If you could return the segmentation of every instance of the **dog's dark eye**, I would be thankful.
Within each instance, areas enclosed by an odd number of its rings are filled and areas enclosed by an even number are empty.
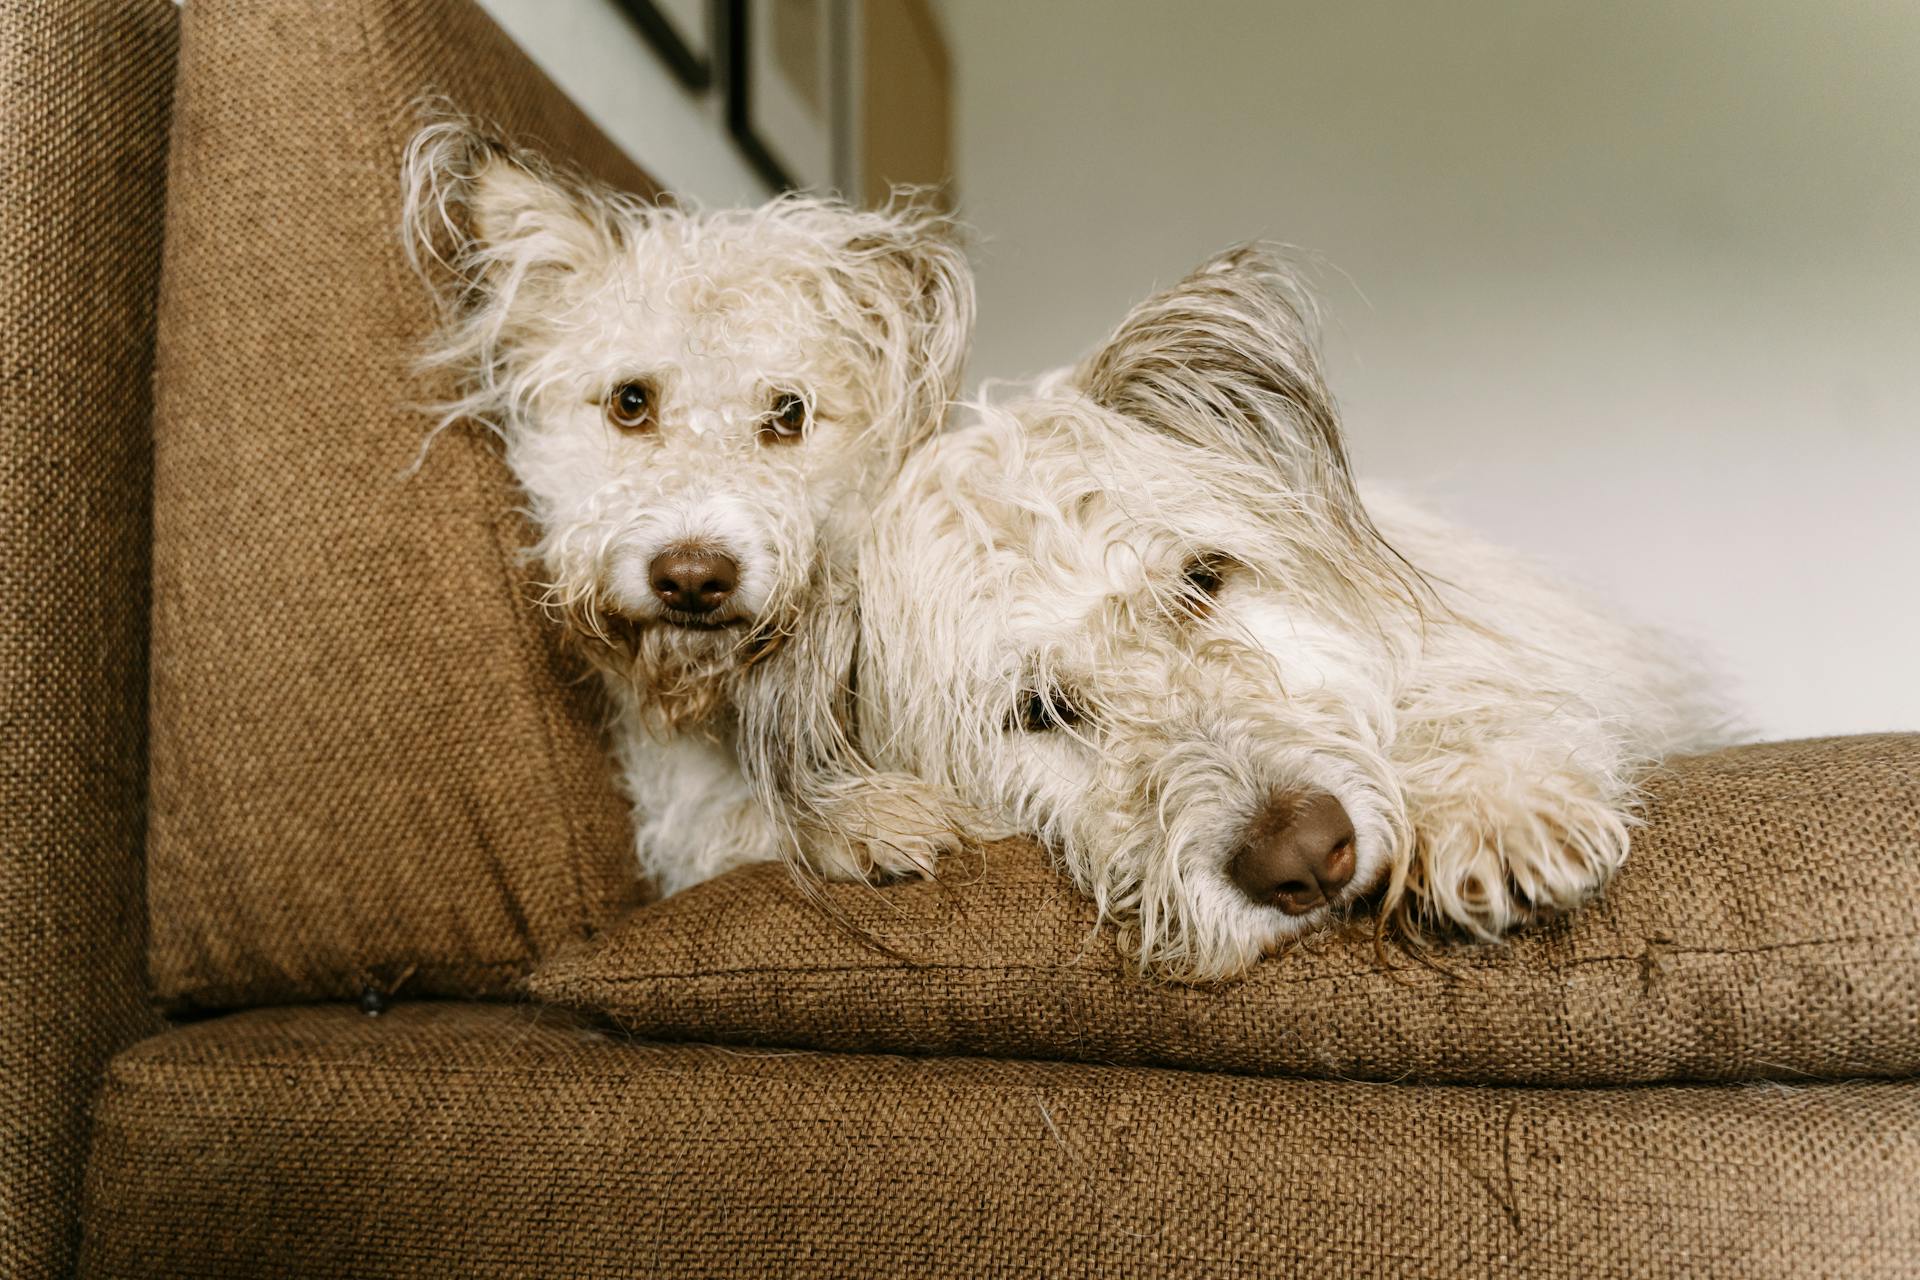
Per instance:
[[[1008,728],[1031,732],[1041,732],[1078,726],[1083,720],[1082,714],[1060,689],[1023,691],[1008,719]]]
[[[652,386],[644,380],[633,380],[618,385],[609,394],[606,404],[606,412],[609,421],[620,430],[629,432],[645,430],[653,423],[655,395]]]
[[[1190,558],[1182,568],[1182,582],[1183,592],[1190,607],[1204,609],[1217,597],[1223,588],[1226,574],[1231,564],[1229,557],[1217,553],[1207,552]]]
[[[1214,553],[1204,553],[1189,560],[1183,568],[1182,575],[1185,582],[1195,593],[1209,597],[1216,596],[1222,588],[1228,563],[1227,557]]]
[[[772,412],[762,425],[762,438],[770,441],[791,442],[800,439],[810,422],[810,408],[802,396],[789,392],[781,392],[774,397]]]

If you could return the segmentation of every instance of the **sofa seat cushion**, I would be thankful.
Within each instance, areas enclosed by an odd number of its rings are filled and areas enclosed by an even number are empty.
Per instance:
[[[465,427],[442,433],[416,473],[409,473],[435,420],[421,408],[449,389],[412,368],[434,320],[425,289],[407,271],[400,236],[402,151],[429,91],[562,161],[643,194],[653,188],[471,0],[196,0],[184,8],[156,373],[150,896],[153,988],[170,1005],[206,1008],[356,994],[364,985],[468,996],[504,992],[546,948],[584,935],[638,900],[627,819],[601,739],[593,691],[534,602],[523,501],[489,436]]]
[[[130,1049],[112,1064],[95,1121],[82,1276],[906,1275],[1029,1276],[1344,1274],[1660,1276],[1905,1275],[1920,1250],[1920,1086],[1887,1082],[1784,1088],[1688,1087],[1571,1091],[1405,1086],[1256,1078],[1071,1064],[761,1052],[633,1043],[515,1007],[415,1003],[372,1019],[346,1006],[261,1010],[180,1028]]]
[[[1219,990],[1156,983],[1133,974],[1081,899],[1030,844],[996,845],[972,864],[950,863],[938,883],[826,889],[839,927],[803,898],[777,866],[746,869],[638,911],[598,941],[554,957],[530,982],[536,993],[652,1037],[908,1053],[975,1054],[1173,1066],[1349,1079],[1571,1084],[1902,1076],[1920,1073],[1920,734],[1768,744],[1675,761],[1651,783],[1646,818],[1626,867],[1597,905],[1493,947],[1441,951],[1430,966],[1376,950],[1372,936],[1327,936],[1260,964],[1245,982]]]

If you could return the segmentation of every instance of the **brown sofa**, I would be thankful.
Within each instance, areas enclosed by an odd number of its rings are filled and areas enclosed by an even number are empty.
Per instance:
[[[842,914],[891,943],[878,951],[802,909],[776,876],[755,869],[623,919],[645,891],[628,880],[623,817],[578,675],[528,603],[510,482],[483,434],[451,432],[409,473],[430,421],[409,357],[431,317],[394,244],[398,152],[421,94],[439,93],[611,181],[651,188],[474,8],[451,0],[77,0],[0,0],[0,371],[0,1080],[0,1271],[17,1276],[412,1275],[1920,1275],[1920,743],[1900,736],[1754,748],[1679,766],[1657,785],[1643,848],[1604,907],[1507,948],[1396,969],[1347,942],[1276,961],[1232,992],[1158,988],[1128,975],[1029,851],[991,850],[979,874],[942,886],[844,898]]]

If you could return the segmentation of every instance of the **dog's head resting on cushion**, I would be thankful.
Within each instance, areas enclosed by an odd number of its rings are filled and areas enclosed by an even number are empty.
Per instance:
[[[1030,400],[980,409],[978,422],[935,441],[910,463],[881,510],[862,570],[861,731],[883,762],[935,780],[1003,832],[1027,832],[1051,846],[1080,888],[1130,931],[1139,958],[1162,974],[1201,981],[1235,976],[1274,946],[1335,920],[1367,895],[1384,896],[1381,920],[1492,936],[1533,914],[1577,903],[1624,857],[1634,771],[1649,757],[1686,740],[1698,700],[1656,642],[1587,607],[1520,561],[1393,503],[1362,506],[1316,352],[1310,310],[1290,277],[1261,251],[1240,248],[1135,309],[1108,343],[1078,368],[1043,379]]]
[[[449,305],[428,362],[455,370],[461,390],[442,420],[473,419],[497,430],[539,525],[549,607],[581,636],[593,661],[630,683],[662,731],[704,721],[731,697],[730,679],[795,629],[815,594],[847,563],[870,499],[912,447],[936,430],[959,377],[971,326],[971,280],[946,218],[908,202],[870,212],[826,200],[787,196],[755,209],[698,212],[640,201],[558,173],[450,119],[420,130],[406,157],[408,247]]]

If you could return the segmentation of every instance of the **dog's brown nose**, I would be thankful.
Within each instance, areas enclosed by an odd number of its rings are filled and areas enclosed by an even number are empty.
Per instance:
[[[1276,798],[1256,821],[1249,839],[1229,865],[1229,877],[1254,903],[1276,907],[1290,915],[1303,915],[1326,902],[1352,880],[1356,868],[1355,832],[1351,819],[1338,799],[1324,791]]]
[[[712,548],[680,543],[668,548],[652,559],[649,566],[649,581],[655,594],[668,609],[694,614],[705,614],[714,611],[732,595],[738,585],[738,564],[732,557]]]

